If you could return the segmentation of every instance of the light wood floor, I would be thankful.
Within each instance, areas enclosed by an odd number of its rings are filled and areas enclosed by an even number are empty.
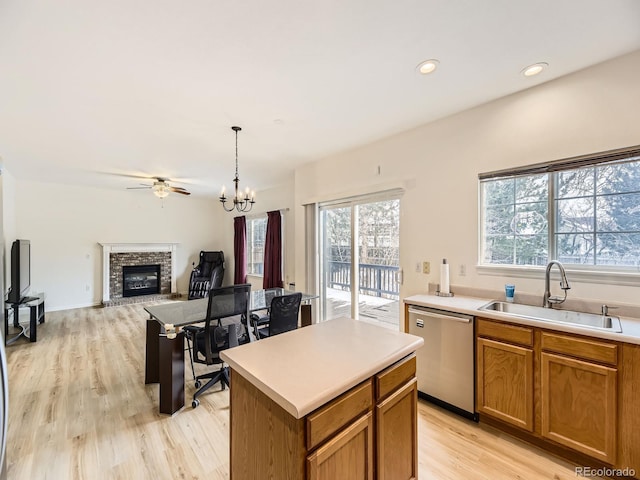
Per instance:
[[[47,313],[46,323],[38,327],[38,343],[21,340],[7,348],[10,390],[10,410],[7,457],[9,479],[79,479],[228,479],[229,407],[228,391],[215,390],[201,397],[201,406],[194,410],[188,406],[171,417],[158,414],[158,386],[144,386],[144,335],[146,319],[142,305],[73,310]],[[421,401],[419,405],[419,439],[420,479],[527,479],[576,479],[573,466],[499,433],[459,418]],[[193,382],[187,381],[187,405],[194,391]],[[187,380],[191,372],[187,366]]]

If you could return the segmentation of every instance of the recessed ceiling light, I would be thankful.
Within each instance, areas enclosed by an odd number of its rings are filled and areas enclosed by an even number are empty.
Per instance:
[[[431,59],[421,62],[416,68],[416,70],[420,73],[424,75],[429,74],[435,71],[439,63],[440,62],[436,59]]]
[[[540,62],[526,67],[521,71],[522,74],[527,77],[534,76],[540,73],[547,67],[548,67],[548,63],[544,62]]]

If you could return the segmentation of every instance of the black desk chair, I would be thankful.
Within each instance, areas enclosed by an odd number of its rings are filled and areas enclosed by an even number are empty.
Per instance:
[[[247,323],[249,308],[251,284],[246,284],[214,288],[209,291],[207,312],[204,326],[191,325],[184,328],[185,336],[190,355],[191,365],[194,375],[196,391],[193,398],[192,407],[196,408],[199,404],[198,397],[216,383],[220,382],[223,389],[230,384],[229,369],[224,364],[219,355],[221,351],[250,341]],[[196,376],[194,368],[194,362],[209,365],[217,364],[221,366],[219,370]],[[208,379],[207,383],[202,386],[203,379]],[[221,319],[225,319],[226,326],[222,323]]]
[[[295,293],[288,295],[274,297],[271,304],[268,324],[261,327],[256,323],[254,323],[254,328],[256,332],[256,337],[260,339],[286,332],[298,328],[298,317],[301,303],[302,293]]]

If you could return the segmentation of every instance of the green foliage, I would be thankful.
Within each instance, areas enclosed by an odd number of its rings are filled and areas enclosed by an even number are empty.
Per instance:
[[[482,208],[483,264],[543,265],[552,257],[566,263],[594,265],[640,266],[640,159],[636,158],[629,161],[576,169],[550,174],[497,179],[482,182],[483,202]],[[556,253],[549,252],[548,241],[549,227],[548,205],[552,182],[555,182],[555,194],[552,200],[556,218],[555,225],[550,226],[556,242]]]

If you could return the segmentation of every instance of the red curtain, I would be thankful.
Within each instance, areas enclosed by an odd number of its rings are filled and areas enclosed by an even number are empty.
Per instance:
[[[263,284],[263,288],[283,287],[282,270],[282,252],[281,229],[281,215],[279,210],[275,211],[267,212],[268,217],[266,231],[264,261]]]
[[[234,217],[234,259],[235,263],[234,284],[245,284],[247,279],[247,269],[246,246],[246,219],[244,216]]]

